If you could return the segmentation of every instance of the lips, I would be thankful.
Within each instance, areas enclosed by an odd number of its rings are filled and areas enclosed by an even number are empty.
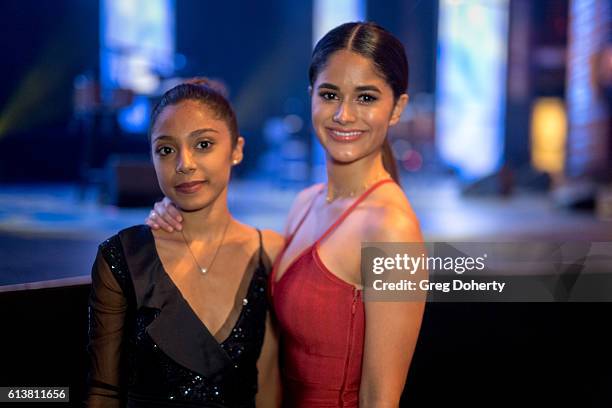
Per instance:
[[[175,190],[181,193],[186,194],[191,194],[196,192],[199,191],[206,182],[207,181],[191,181],[193,182],[188,182],[179,184],[174,186]]]
[[[327,132],[330,137],[334,140],[340,142],[352,142],[360,138],[365,132],[361,130],[347,129],[343,129],[327,128]]]

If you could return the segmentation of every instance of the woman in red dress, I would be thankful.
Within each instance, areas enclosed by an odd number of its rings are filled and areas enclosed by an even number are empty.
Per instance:
[[[404,193],[397,182],[397,171],[386,136],[389,127],[397,124],[407,101],[408,64],[403,45],[394,37],[375,23],[345,23],[327,33],[315,47],[309,72],[313,128],[326,152],[328,182],[307,188],[298,195],[288,217],[285,248],[277,259],[271,277],[271,296],[281,332],[281,360],[283,376],[283,405],[289,407],[398,407],[420,328],[424,306],[423,302],[363,302],[359,255],[362,242],[422,242],[419,224]],[[167,202],[156,205],[157,215],[148,222],[162,227],[177,226]]]

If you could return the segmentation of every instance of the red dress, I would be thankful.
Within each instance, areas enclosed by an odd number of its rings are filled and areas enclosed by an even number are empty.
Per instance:
[[[374,184],[356,200],[322,236],[300,254],[289,266],[279,281],[275,282],[276,271],[284,250],[277,259],[271,274],[271,290],[273,306],[281,329],[281,362],[283,379],[283,406],[295,408],[358,407],[365,328],[365,313],[361,290],[342,280],[328,270],[319,257],[318,250],[320,243],[334,231],[353,210],[377,187],[392,180],[387,179]],[[285,245],[286,250],[312,208],[313,202]]]

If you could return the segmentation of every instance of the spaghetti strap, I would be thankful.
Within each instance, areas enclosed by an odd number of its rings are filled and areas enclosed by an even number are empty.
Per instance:
[[[355,202],[345,210],[335,222],[324,232],[320,238],[315,241],[314,246],[317,247],[337,226],[341,224],[348,215],[366,198],[377,188],[383,184],[390,182],[394,182],[394,179],[385,179],[379,181],[371,186],[355,200]]]
[[[263,243],[262,234],[260,230],[256,228],[257,234],[258,232],[259,243],[258,260],[258,264],[260,268],[263,266]]]
[[[309,214],[311,210],[314,205],[314,203],[319,194],[325,189],[321,188],[313,197],[309,204],[309,205],[303,216],[292,233],[289,236],[287,240],[287,247],[297,232],[298,231]]]
[[[272,270],[270,274],[270,282],[271,282],[269,291],[270,297],[273,292],[273,288],[276,284],[275,279],[276,272],[280,263],[280,262],[292,240],[295,235],[300,228],[310,212],[318,195],[323,191],[322,187],[313,197],[309,204],[307,209],[299,222],[294,230],[286,239],[282,249],[274,261],[272,266]]]

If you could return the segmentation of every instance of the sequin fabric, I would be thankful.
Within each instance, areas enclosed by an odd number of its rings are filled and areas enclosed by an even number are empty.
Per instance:
[[[126,322],[124,347],[128,357],[126,366],[128,389],[128,400],[132,399],[146,406],[147,401],[162,402],[208,403],[215,407],[256,407],[254,402],[257,389],[257,373],[256,364],[263,342],[267,309],[267,271],[261,259],[252,277],[246,296],[242,301],[242,309],[235,325],[227,339],[217,344],[227,355],[231,363],[222,373],[212,378],[208,378],[179,364],[166,355],[147,333],[147,327],[160,315],[160,310],[155,308],[141,307],[131,313],[131,322]],[[113,237],[103,243],[100,247],[111,270],[124,292],[134,296],[134,290],[121,247],[121,241]],[[132,299],[128,299],[128,304],[134,306],[136,302]]]
[[[134,300],[134,292],[130,277],[129,272],[121,246],[120,236],[116,235],[100,244],[99,248],[110,269],[127,298],[129,302]]]

